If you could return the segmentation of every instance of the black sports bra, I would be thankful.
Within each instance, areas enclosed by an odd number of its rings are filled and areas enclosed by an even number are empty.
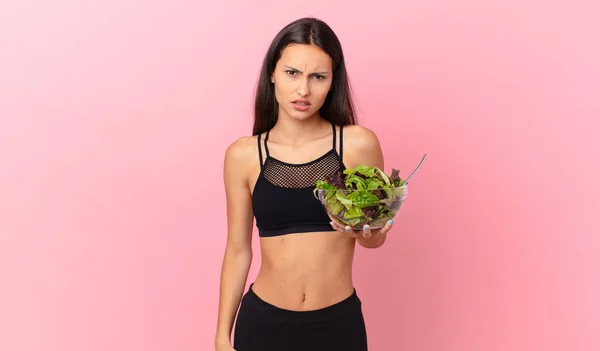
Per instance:
[[[321,231],[334,231],[330,224],[330,219],[321,203],[316,199],[313,193],[317,180],[322,179],[326,176],[345,169],[343,162],[343,126],[340,126],[339,135],[339,154],[336,150],[336,127],[332,122],[333,134],[333,146],[331,150],[314,160],[300,164],[292,164],[278,160],[270,156],[267,144],[270,131],[267,131],[264,142],[266,157],[263,164],[263,158],[261,144],[261,135],[257,135],[258,148],[261,170],[253,191],[252,204],[257,227],[260,237],[270,237],[293,233]]]

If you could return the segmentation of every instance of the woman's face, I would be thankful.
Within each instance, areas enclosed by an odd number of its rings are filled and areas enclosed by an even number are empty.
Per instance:
[[[323,104],[332,85],[332,61],[328,54],[315,45],[293,44],[284,49],[272,75],[271,80],[275,87],[275,93],[279,106],[279,115],[283,114],[295,119],[306,119],[317,113]]]

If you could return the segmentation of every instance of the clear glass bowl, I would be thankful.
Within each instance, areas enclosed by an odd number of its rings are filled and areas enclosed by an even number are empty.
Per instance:
[[[407,184],[399,187],[385,189],[367,190],[343,190],[339,189],[333,190],[319,189],[315,189],[315,197],[319,200],[330,217],[345,226],[347,225],[351,227],[355,230],[362,230],[363,226],[368,224],[373,229],[378,229],[383,227],[387,221],[394,218],[400,210],[407,196],[408,190]]]

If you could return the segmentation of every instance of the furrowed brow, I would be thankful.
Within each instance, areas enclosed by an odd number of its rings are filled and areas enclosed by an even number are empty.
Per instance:
[[[289,69],[296,71],[300,73],[305,73],[298,69],[291,66],[285,65],[283,65]],[[327,71],[323,71],[319,72],[313,72],[312,74],[324,75],[328,73]]]

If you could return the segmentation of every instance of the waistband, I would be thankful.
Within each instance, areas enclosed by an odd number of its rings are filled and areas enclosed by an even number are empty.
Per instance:
[[[275,316],[287,319],[293,319],[299,321],[309,321],[321,319],[329,319],[338,316],[342,316],[348,313],[348,311],[353,311],[361,308],[361,301],[358,296],[355,287],[351,295],[336,303],[322,308],[311,310],[303,310],[301,311],[285,309],[274,305],[263,300],[254,291],[252,282],[244,298],[251,302],[254,307],[259,309],[263,312]]]

